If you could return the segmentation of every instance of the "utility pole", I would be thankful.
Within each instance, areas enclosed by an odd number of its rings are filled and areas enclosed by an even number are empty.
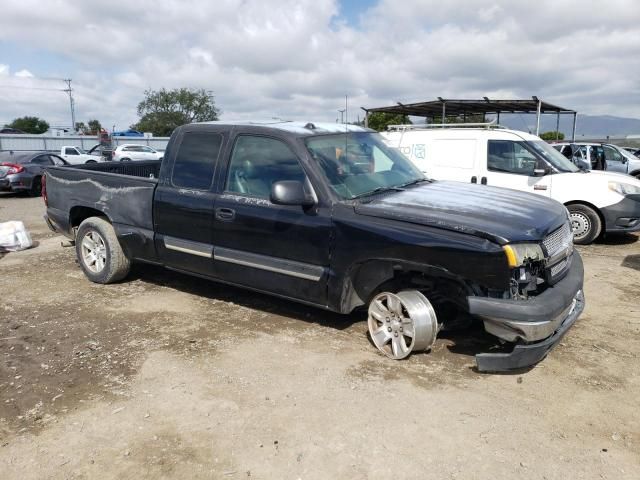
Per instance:
[[[64,91],[68,93],[70,102],[71,120],[72,124],[71,127],[71,131],[75,133],[75,124],[76,126],[75,117],[74,98],[73,98],[71,85],[72,79],[63,79],[64,82],[67,83],[67,89],[63,90]]]

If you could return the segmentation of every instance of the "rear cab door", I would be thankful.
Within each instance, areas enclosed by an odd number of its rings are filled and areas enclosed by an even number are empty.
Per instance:
[[[219,126],[201,124],[203,125],[186,125],[177,130],[172,137],[162,164],[160,176],[154,199],[154,227],[156,248],[161,262],[168,267],[208,276],[214,276],[213,259],[213,245],[214,239],[213,221],[217,195],[214,190],[214,176],[219,164],[219,160],[229,136],[229,129]]]

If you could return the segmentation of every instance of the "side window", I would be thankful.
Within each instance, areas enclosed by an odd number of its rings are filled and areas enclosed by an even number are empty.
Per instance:
[[[521,144],[513,141],[497,140],[488,140],[487,167],[489,171],[509,173],[524,175],[532,175],[537,163],[537,158]]]
[[[35,164],[44,165],[52,165],[53,163],[49,157],[48,155],[39,155],[32,160],[31,163]]]
[[[79,155],[78,151],[76,149],[72,148],[65,148],[65,154],[68,155]]]
[[[50,159],[52,160],[54,165],[60,166],[65,165],[65,163],[63,159],[55,155],[50,155]]]
[[[622,156],[617,150],[612,147],[608,146],[604,146],[604,151],[605,159],[608,161],[612,161],[621,162],[622,160]]]
[[[285,143],[273,138],[257,136],[241,135],[236,140],[231,158],[225,187],[226,191],[255,197],[269,198],[272,184],[277,181],[288,180],[305,181],[305,175],[300,165],[297,157]]]
[[[184,188],[202,190],[208,190],[211,185],[217,160],[219,155],[222,143],[222,136],[218,134],[195,132],[186,132],[183,137],[178,149],[172,172],[172,184],[177,187]]]

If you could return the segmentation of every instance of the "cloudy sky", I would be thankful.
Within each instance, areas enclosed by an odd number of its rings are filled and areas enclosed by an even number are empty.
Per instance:
[[[106,127],[124,128],[137,121],[136,107],[146,89],[185,87],[211,89],[224,119],[281,117],[290,119],[335,121],[347,95],[350,103],[349,121],[362,114],[360,106],[370,107],[437,98],[528,98],[533,95],[586,114],[604,114],[640,118],[640,2],[636,0],[483,1],[479,0],[215,0],[112,0],[105,2],[50,0],[3,0],[0,18],[0,125],[24,114],[41,116],[54,125],[70,124],[69,105],[61,78],[73,78],[77,120],[99,119]]]

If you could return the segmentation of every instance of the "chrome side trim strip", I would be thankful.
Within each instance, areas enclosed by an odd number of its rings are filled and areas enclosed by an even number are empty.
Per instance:
[[[213,246],[208,244],[170,237],[163,237],[164,244],[167,249],[203,257],[212,258],[213,256]]]
[[[279,258],[220,247],[214,247],[214,260],[236,264],[283,274],[312,281],[319,281],[325,270],[323,266],[312,265],[295,261]]]

